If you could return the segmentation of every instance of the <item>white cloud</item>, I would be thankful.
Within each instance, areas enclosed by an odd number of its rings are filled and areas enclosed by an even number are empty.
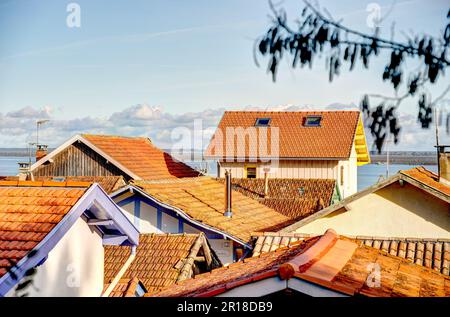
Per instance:
[[[150,137],[157,146],[168,149],[179,140],[174,140],[172,133],[175,129],[183,131],[191,131],[191,135],[185,139],[197,142],[201,139],[203,148],[207,145],[225,109],[209,109],[199,112],[188,112],[180,114],[170,114],[159,107],[141,104],[128,107],[119,112],[112,113],[109,117],[102,118],[92,117],[83,117],[66,120],[59,120],[53,117],[50,107],[38,108],[26,107],[13,112],[0,113],[0,147],[25,147],[27,142],[35,141],[36,120],[45,118],[51,120],[40,129],[40,141],[48,143],[51,148],[57,146],[72,136],[78,133],[92,133]],[[400,113],[401,132],[399,145],[391,145],[391,150],[432,150],[435,141],[433,128],[425,130],[420,128],[415,116],[408,114]],[[258,107],[248,106],[244,110],[298,111],[312,109],[312,106],[280,105],[272,107]],[[344,110],[358,108],[353,104],[348,105],[336,103],[323,108]],[[194,122],[201,123],[202,135],[194,135],[192,131],[194,127]],[[450,137],[442,130],[441,135],[442,143],[450,141]],[[370,145],[372,139],[368,130],[366,134]]]

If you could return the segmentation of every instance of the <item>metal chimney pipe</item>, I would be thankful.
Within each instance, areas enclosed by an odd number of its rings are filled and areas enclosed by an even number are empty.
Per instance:
[[[230,218],[232,217],[232,188],[231,175],[231,171],[226,169],[225,174],[225,209],[224,216]]]
[[[267,198],[268,196],[269,187],[268,180],[268,171],[264,171],[264,198]]]

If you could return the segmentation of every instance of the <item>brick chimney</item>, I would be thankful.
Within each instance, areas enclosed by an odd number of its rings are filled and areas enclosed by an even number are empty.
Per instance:
[[[437,145],[438,157],[438,170],[439,182],[440,182],[449,186],[450,186],[450,152],[446,151],[447,150],[445,149],[450,147],[449,145],[439,145],[438,147]]]
[[[225,209],[224,216],[230,218],[232,217],[232,188],[231,175],[231,171],[226,169],[225,174],[225,199],[224,203]]]
[[[38,144],[36,150],[36,162],[43,158],[44,157],[48,154],[48,145]]]

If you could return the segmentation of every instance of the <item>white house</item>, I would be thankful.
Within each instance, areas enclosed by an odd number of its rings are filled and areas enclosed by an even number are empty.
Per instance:
[[[134,250],[138,244],[139,233],[123,212],[103,190],[98,184],[79,182],[44,182],[22,181],[1,181],[0,186],[0,296],[19,296],[23,295],[44,297],[53,296],[102,296],[104,284],[104,245],[118,245]]]

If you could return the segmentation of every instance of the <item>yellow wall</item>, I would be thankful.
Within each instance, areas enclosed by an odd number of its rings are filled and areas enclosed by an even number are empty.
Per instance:
[[[338,212],[312,222],[296,230],[296,232],[302,233],[323,234],[327,229],[332,228],[342,235],[393,237],[436,238],[450,239],[450,223],[449,204],[407,183],[402,187],[396,182],[374,193],[367,195],[348,204],[350,210],[343,212]]]

